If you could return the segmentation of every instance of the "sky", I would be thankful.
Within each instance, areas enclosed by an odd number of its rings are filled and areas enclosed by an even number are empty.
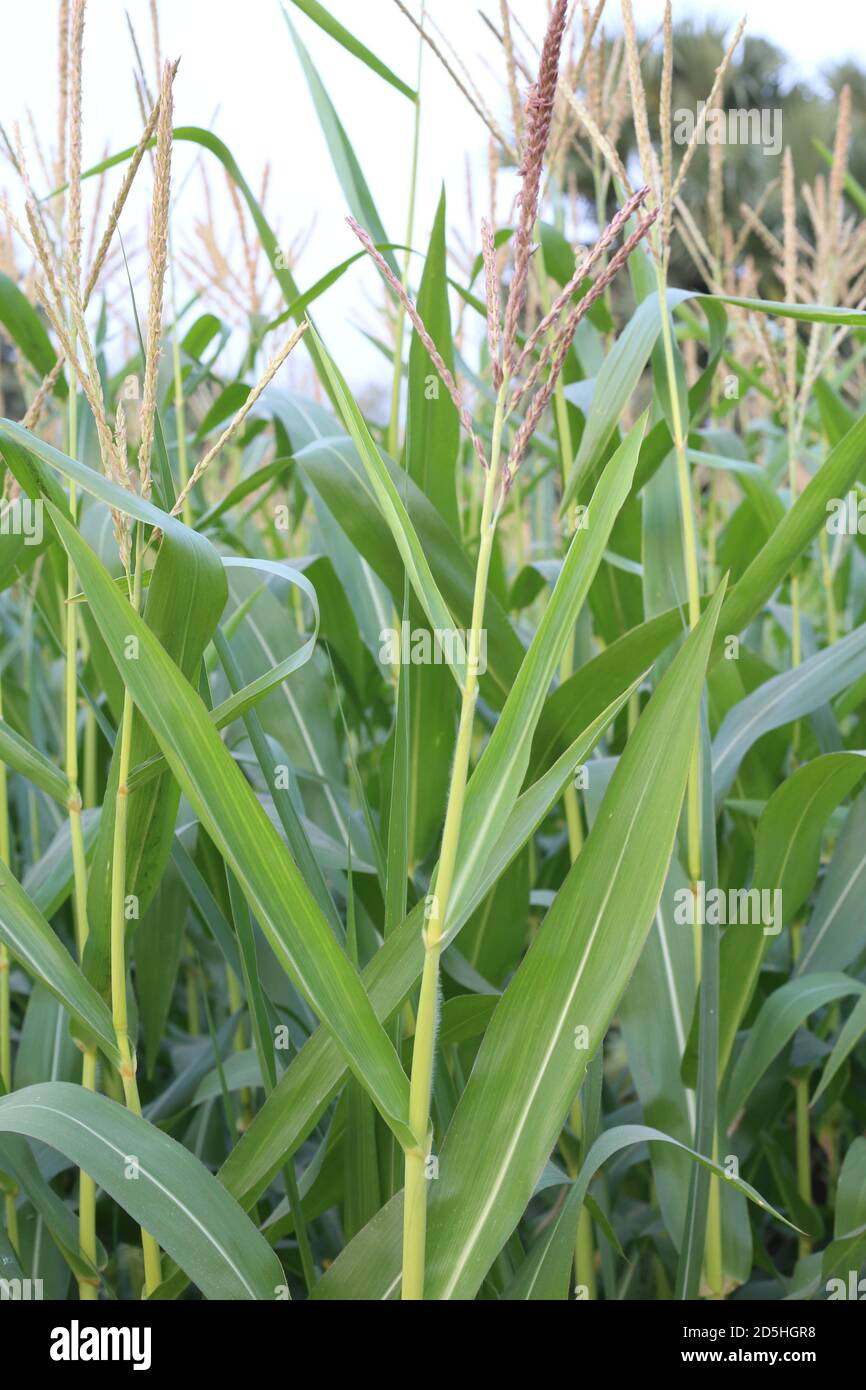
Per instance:
[[[161,0],[160,15],[163,55],[182,58],[175,86],[175,121],[209,127],[227,143],[248,180],[257,187],[266,161],[271,165],[269,207],[285,245],[305,229],[311,233],[295,276],[305,288],[357,248],[344,219],[347,209],[278,0]],[[396,243],[405,239],[414,114],[411,102],[349,56],[288,1],[293,20],[323,77],[364,171],[388,235]],[[486,188],[487,131],[427,49],[423,59],[420,177],[414,245],[424,248],[443,182],[447,190],[450,226],[466,231],[468,222],[466,159],[477,188]],[[141,128],[131,78],[132,54],[124,12],[128,8],[152,73],[148,0],[89,0],[85,47],[84,162],[134,143]],[[866,9],[859,0],[822,0],[819,10],[807,0],[750,0],[748,32],[772,39],[791,54],[791,76],[815,76],[825,64],[851,55],[866,65]],[[28,109],[43,140],[50,143],[56,126],[56,0],[5,1],[14,14],[15,38],[0,50],[0,119],[8,130],[17,119],[25,127]],[[378,292],[373,266],[357,266],[315,308],[316,323],[354,388],[387,377],[386,365],[356,325],[374,328]],[[416,83],[419,37],[391,0],[325,0],[332,12],[412,87]],[[492,106],[501,111],[501,92],[491,38],[472,0],[428,0],[428,10],[458,51]],[[182,239],[201,209],[201,182],[184,176],[194,156],[190,146],[177,148],[175,224]],[[710,5],[674,0],[674,18],[722,19],[733,29],[746,0],[716,0]],[[530,33],[540,37],[546,14],[545,0],[512,0],[512,9]],[[639,29],[659,24],[662,0],[633,0]],[[123,229],[131,244],[144,238],[145,203],[132,204]],[[610,30],[618,28],[619,4],[609,0]],[[478,0],[492,18],[498,11],[497,0]],[[217,202],[230,241],[228,204]],[[9,186],[9,170],[2,168],[0,186]],[[214,185],[221,184],[221,172],[214,166]],[[417,14],[420,0],[406,0]]]

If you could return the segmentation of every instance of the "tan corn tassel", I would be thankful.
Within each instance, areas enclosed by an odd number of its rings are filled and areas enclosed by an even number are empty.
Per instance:
[[[662,177],[662,244],[664,257],[669,258],[672,211],[672,110],[673,36],[672,25],[671,0],[666,0],[663,29],[663,56],[659,114],[662,155],[661,167]]]
[[[848,168],[848,152],[851,122],[851,90],[846,83],[840,92],[838,113],[829,183],[827,214],[827,239],[830,256],[830,272],[827,278],[828,301],[834,302],[839,277],[838,270],[842,224],[844,187]]]
[[[158,125],[149,250],[149,295],[145,370],[141,412],[141,437],[139,449],[139,476],[141,495],[149,498],[151,490],[151,467],[161,335],[164,285],[167,257],[171,175],[172,131],[172,67],[167,63],[163,71]]]
[[[784,294],[786,302],[792,303],[796,302],[797,256],[796,202],[793,162],[790,146],[785,146],[783,160],[783,246],[782,250]],[[784,325],[786,395],[790,410],[797,394],[796,368],[797,331],[795,320],[785,318]]]
[[[427,27],[419,23],[401,0],[393,0],[399,10],[418,32],[433,52],[459,90],[496,139],[512,158],[514,153],[506,137],[496,121],[484,108],[468,88],[446,56],[431,36]]]
[[[172,509],[171,515],[176,516],[181,512],[185,501],[190,492],[213,461],[232,437],[292,351],[309,327],[308,321],[303,321],[268,366],[265,372],[212,448],[206,453],[195,467],[186,486],[181,491]]]
[[[499,0],[500,12],[502,24],[502,39],[506,62],[507,84],[515,136],[518,146],[521,142],[523,134],[523,114],[518,90],[515,58],[511,28],[511,20],[508,0]]]
[[[548,141],[557,87],[560,54],[566,16],[567,0],[556,0],[545,37],[540,61],[538,78],[529,95],[526,105],[526,136],[521,170],[520,216],[514,242],[514,269],[506,308],[503,347],[506,374],[513,365],[518,324],[525,299],[534,230],[538,212],[539,194],[543,163]]]
[[[638,152],[644,182],[652,187],[654,171],[654,159],[647,112],[646,93],[640,66],[640,55],[635,27],[631,0],[622,0],[622,12],[626,49],[626,59]]]
[[[134,153],[127,165],[123,181],[110,211],[106,227],[89,272],[82,302],[83,308],[87,307],[108,254],[121,214],[126,202],[136,174],[156,128],[159,110],[159,100],[152,109],[150,116]],[[64,365],[65,355],[61,350],[51,371],[46,375],[21,422],[25,428],[33,429],[39,421],[44,404],[53,391]],[[172,74],[176,73],[179,64],[175,63]]]
[[[671,196],[676,197],[680,190],[705,128],[708,112],[716,106],[719,95],[722,90],[726,74],[734,53],[740,42],[745,28],[746,21],[745,16],[739,23],[731,42],[715,72],[714,79],[708,98],[696,124],[677,173]]]
[[[415,306],[399,279],[376,248],[366,230],[352,217],[347,217],[347,222],[397,296],[432,361],[456,408],[464,429],[472,442],[480,462],[486,467],[486,458],[480,441],[476,436],[470,416],[456,382],[432,339]]]
[[[578,117],[591,141],[598,150],[613,175],[618,179],[626,193],[630,194],[633,190],[626,170],[615,148],[599,127],[592,114],[571,89],[560,83],[560,90]]]
[[[485,272],[486,303],[488,344],[490,353],[494,388],[498,391],[502,381],[502,366],[500,358],[500,291],[493,229],[485,217],[481,222],[482,238],[482,250]]]
[[[562,327],[556,341],[549,375],[530,403],[523,421],[514,438],[507,462],[505,481],[506,490],[510,486],[517,468],[551,398],[579,323],[617,274],[638,244],[647,234],[657,218],[659,209],[655,208],[639,225],[615,255],[590,289],[573,310]]]
[[[59,97],[58,116],[58,138],[55,175],[57,185],[63,184],[66,179],[66,153],[69,89],[69,0],[61,0],[59,9],[58,60]]]
[[[529,335],[517,364],[517,371],[521,370],[541,339],[545,336],[560,316],[581,283],[591,271],[599,259],[610,246],[629,219],[650,193],[649,186],[644,186],[629,198],[602,233],[592,248],[577,266],[572,276],[556,299],[547,313]]]
[[[82,244],[82,206],[81,183],[82,161],[82,85],[83,41],[86,0],[73,0],[70,51],[69,84],[70,92],[69,161],[68,229],[66,255],[66,275],[70,283],[80,287]]]
[[[715,273],[719,277],[722,258],[722,243],[724,232],[724,145],[715,142],[709,148],[708,217],[709,226],[708,233]]]

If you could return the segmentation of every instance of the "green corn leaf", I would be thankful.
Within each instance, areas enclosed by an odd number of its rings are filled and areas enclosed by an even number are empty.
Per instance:
[[[432,628],[447,633],[454,631],[454,621],[434,578],[420,540],[396,484],[387,468],[356,404],[343,378],[321,341],[317,339],[318,350],[325,366],[343,423],[357,449],[380,509],[398,549],[414,592]],[[455,644],[454,660],[450,644],[443,653],[460,689],[465,681],[466,654],[461,640]]]
[[[812,971],[841,970],[847,968],[857,957],[862,949],[862,918],[860,910],[860,897],[866,873],[866,796],[862,792],[848,812],[827,873],[817,896],[814,910],[804,931],[801,952],[795,967],[795,975]]]
[[[471,1298],[528,1203],[589,1057],[602,1035],[648,930],[672,849],[698,711],[701,682],[723,596],[721,588],[702,623],[678,655],[641,718],[608,789],[600,818],[555,900],[542,929],[495,1011],[438,1158],[440,1175],[429,1196],[426,1299]],[[355,1243],[370,1261],[378,1260],[373,1296],[386,1297],[399,1281],[399,1251],[383,1220],[387,1207],[378,1216],[386,1233],[369,1249],[362,1234]],[[610,814],[621,801],[628,813]],[[472,1149],[471,1165],[462,1155]]]
[[[713,745],[713,775],[717,807],[727,794],[740,763],[754,743],[764,734],[815,710],[866,672],[866,625],[862,625],[835,644],[809,658],[795,669],[781,674],[767,681],[729,711],[718,730]]]
[[[658,295],[650,295],[640,306],[606,358],[599,374],[578,453],[563,494],[560,510],[564,515],[586,479],[593,477],[625,406],[645,369],[661,329]],[[669,295],[669,303],[674,304],[688,295],[676,290]]]
[[[352,213],[370,234],[375,242],[385,244],[388,240],[367,183],[348,135],[339,118],[317,70],[283,6],[282,12],[305,76],[336,173]],[[384,252],[392,268],[397,274],[397,266],[390,252]]]
[[[596,1049],[649,930],[670,858],[698,711],[701,683],[724,593],[723,586],[695,633],[681,650],[641,717],[614,774],[596,825],[558,894],[541,931],[506,992],[488,1030],[440,1155],[440,1178],[430,1197],[426,1298],[471,1297],[523,1210],[592,1052]],[[486,1138],[469,1165],[461,1157],[480,1132]],[[504,1087],[511,1099],[503,1107]]]
[[[316,0],[291,0],[297,7],[349,52],[413,102],[417,100],[416,92],[395,75],[383,62],[333,17],[327,9]]]
[[[32,744],[22,737],[4,721],[0,718],[0,760],[43,791],[64,807],[68,804],[70,791],[66,778],[54,764]]]
[[[762,813],[757,827],[755,867],[752,888],[772,894],[780,892],[782,919],[773,925],[741,923],[726,933],[721,944],[720,1065],[723,1072],[732,1053],[736,1033],[752,998],[765,950],[783,925],[791,924],[813,886],[817,875],[822,836],[827,819],[843,798],[849,794],[866,772],[863,756],[856,753],[836,753],[817,758],[795,771],[773,794]]]
[[[113,1063],[119,1060],[110,1013],[97,993],[85,978],[44,918],[5,864],[0,866],[0,938],[29,974],[46,986],[76,1021],[98,1042],[101,1049]]]
[[[404,562],[357,451],[348,438],[335,437],[314,442],[300,449],[297,458],[300,467],[361,556],[387,586],[396,607],[403,604]],[[427,497],[403,471],[382,458],[394,486],[405,507],[441,595],[458,625],[465,630],[470,625],[474,573],[465,551]],[[485,613],[487,636],[487,671],[480,681],[483,697],[500,708],[523,660],[524,649],[495,595],[489,593]]]
[[[43,376],[50,373],[56,362],[56,356],[42,318],[37,310],[7,274],[0,272],[0,321],[27,361]],[[62,373],[53,389],[59,398],[65,398],[68,393],[65,380]]]
[[[232,1193],[247,1205],[275,1171],[284,1152],[291,1152],[309,1131],[344,1078],[345,1065],[331,1040],[321,1028],[303,1047],[219,1174]],[[478,882],[471,885],[469,899],[453,900],[452,924],[465,922],[486,896],[561,793],[576,766],[589,756],[593,746],[632,692],[628,689],[575,743],[539,781],[522,794],[491,851]],[[423,962],[422,932],[424,904],[419,904],[391,935],[363,973],[364,984],[379,1017],[387,1020],[397,1009],[420,977]]]
[[[866,994],[861,994],[844,1024],[824,1068],[818,1085],[813,1095],[811,1105],[815,1105],[866,1032]]]
[[[626,1148],[643,1144],[672,1146],[689,1159],[705,1168],[780,1222],[790,1225],[751,1185],[741,1179],[730,1176],[724,1168],[663,1131],[644,1125],[621,1125],[608,1130],[595,1141],[569,1191],[568,1198],[548,1234],[529,1255],[508,1293],[508,1298],[526,1300],[562,1300],[566,1298],[574,1251],[577,1222],[592,1176],[612,1157]]]
[[[454,533],[460,534],[457,504],[456,468],[460,442],[460,422],[456,407],[439,380],[437,371],[417,333],[413,328],[409,357],[406,435],[406,463],[409,474],[431,501]],[[418,312],[452,375],[455,371],[446,268],[446,202],[443,188],[435,218],[417,301]],[[429,389],[432,377],[436,389]]]
[[[50,990],[76,1021],[94,1038],[105,1055],[116,1064],[119,1059],[111,1016],[104,1002],[87,980],[37,908],[6,866],[0,864],[0,937],[11,953],[32,976]]]
[[[865,986],[847,976],[834,973],[817,973],[789,981],[774,992],[764,1004],[741,1052],[734,1063],[725,1097],[726,1112],[731,1121],[746,1103],[754,1087],[772,1062],[790,1040],[797,1028],[816,1010],[839,999],[862,994]]]
[[[532,740],[548,691],[600,562],[619,511],[629,493],[645,424],[642,417],[610,460],[584,517],[585,525],[576,531],[550,599],[488,745],[469,782],[461,826],[459,864],[454,876],[453,892],[458,898],[485,858],[497,827],[511,812],[528,768]]]
[[[863,1137],[857,1137],[851,1144],[845,1156],[839,1176],[834,1224],[834,1237],[823,1253],[821,1261],[821,1279],[829,1297],[862,1298],[862,1283],[857,1276],[862,1266],[866,1244],[866,1142]],[[828,1283],[832,1279],[839,1281],[835,1288],[831,1290]],[[852,1293],[852,1270],[854,1289]]]
[[[360,982],[265,813],[207,717],[206,708],[141,619],[118,592],[97,559],[65,519],[55,510],[52,517],[74,562],[100,630],[142,714],[159,742],[173,775],[236,876],[278,959],[339,1041],[352,1068],[402,1142],[411,1140],[407,1124],[408,1084],[395,1053],[380,1025]],[[131,633],[138,638],[139,660],[125,661],[125,640]]]
[[[18,1135],[8,1133],[0,1136],[0,1166],[12,1176],[33,1207],[63,1259],[75,1275],[99,1280],[98,1269],[103,1269],[107,1262],[107,1255],[100,1241],[97,1246],[97,1266],[93,1265],[79,1253],[78,1224],[72,1211],[53,1189],[42,1173],[28,1142]]]
[[[0,1099],[0,1132],[25,1135],[57,1149],[86,1171],[178,1262],[207,1298],[239,1300],[280,1298],[286,1282],[280,1263],[256,1228],[201,1162],[169,1136],[112,1101],[73,1085],[58,1082],[32,1086]]]
[[[196,676],[201,657],[225,603],[226,585],[220,558],[209,542],[145,500],[39,440],[20,427],[4,420],[0,425],[0,439],[6,447],[22,451],[38,471],[39,482],[46,496],[55,497],[49,468],[104,503],[145,524],[162,529],[165,540],[147,590],[146,623],[187,676]],[[139,912],[145,912],[162,877],[170,853],[180,792],[173,778],[164,775],[153,779],[129,799],[127,888],[139,901]],[[116,756],[109,774],[104,809],[94,853],[88,900],[89,933],[84,968],[91,982],[107,997],[109,988],[109,934],[114,817],[118,772]],[[133,724],[132,765],[146,760],[158,750],[155,738],[140,720]]]
[[[862,328],[866,327],[866,311],[853,308],[845,308],[808,304],[790,304],[778,301],[743,297],[715,295],[698,297],[717,299],[726,304],[764,314],[811,323],[820,323],[840,326],[844,325]]]
[[[859,420],[830,454],[814,478],[807,485],[727,597],[720,619],[712,660],[720,659],[727,636],[739,634],[760,612],[799,557],[826,523],[828,500],[845,495],[859,475],[866,446],[866,417]],[[548,699],[535,742],[532,767],[541,770],[625,685],[636,679],[685,628],[681,612],[674,609],[632,629],[557,688]]]

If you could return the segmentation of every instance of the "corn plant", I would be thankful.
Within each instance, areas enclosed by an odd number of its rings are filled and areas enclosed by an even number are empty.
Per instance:
[[[56,1299],[621,1299],[832,1298],[866,1260],[862,917],[866,558],[863,545],[865,193],[847,171],[852,99],[843,91],[826,176],[799,192],[790,149],[766,202],[723,225],[724,145],[704,139],[723,104],[744,26],[735,31],[687,140],[675,141],[673,14],[661,5],[658,102],[628,0],[612,47],[595,8],[553,0],[531,39],[501,0],[488,18],[490,61],[502,70],[502,91],[488,100],[425,11],[395,2],[393,23],[413,25],[420,52],[415,86],[395,74],[317,1],[292,0],[284,20],[346,200],[348,256],[305,291],[299,282],[302,238],[282,247],[260,195],[214,132],[173,118],[182,65],[164,57],[154,4],[151,60],[132,31],[140,138],[95,164],[84,161],[86,0],[59,0],[59,134],[37,165],[17,124],[1,130],[15,191],[4,203],[0,722],[0,1263],[4,1279],[40,1279]],[[416,246],[424,71],[442,63],[490,142],[489,208],[454,256],[444,192],[426,246]],[[391,238],[301,26],[317,27],[355,59],[358,85],[382,81],[415,134],[405,233]],[[381,408],[362,409],[316,322],[316,302],[347,275],[385,297],[372,336],[386,357]],[[197,153],[206,207],[191,247],[177,167],[180,149]],[[133,187],[150,204],[146,245],[130,259],[124,239]],[[243,266],[232,264],[210,193],[223,180]],[[699,289],[670,283],[677,239],[693,261]],[[683,197],[685,181],[706,181],[707,232]],[[761,284],[749,238],[773,249],[777,282]],[[518,192],[504,212],[506,168]]]

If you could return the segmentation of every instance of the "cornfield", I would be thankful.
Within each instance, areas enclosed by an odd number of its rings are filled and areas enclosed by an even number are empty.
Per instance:
[[[710,133],[726,120],[744,25],[732,32],[693,121],[677,119],[678,44],[669,1],[654,32],[638,35],[630,1],[539,5],[530,33],[504,0],[485,5],[487,50],[477,71],[419,1],[381,5],[384,24],[411,27],[419,73],[398,75],[316,0],[286,0],[284,38],[308,84],[291,95],[306,124],[318,119],[347,211],[345,258],[310,286],[301,273],[303,233],[282,246],[262,190],[213,130],[175,121],[184,64],[162,50],[170,9],[130,40],[141,127],[131,148],[89,149],[85,60],[98,15],[81,0],[58,0],[58,126],[47,141],[17,112],[2,112],[0,667],[0,1263],[4,1298],[37,1286],[49,1300],[821,1300],[855,1296],[866,1255],[866,949],[862,889],[866,827],[866,193],[849,169],[854,99],[843,87],[816,177],[805,183],[784,140],[760,202],[731,217],[730,149]],[[474,187],[470,238],[452,236],[444,192],[431,229],[416,217],[425,73],[447,70],[472,139],[489,142],[489,187]],[[404,228],[387,235],[351,139],[350,99],[330,89],[305,43],[354,60],[356,105],[378,83],[415,136]],[[381,379],[359,400],[316,314],[344,278],[357,282]],[[193,241],[178,169],[191,157],[204,192]]]

